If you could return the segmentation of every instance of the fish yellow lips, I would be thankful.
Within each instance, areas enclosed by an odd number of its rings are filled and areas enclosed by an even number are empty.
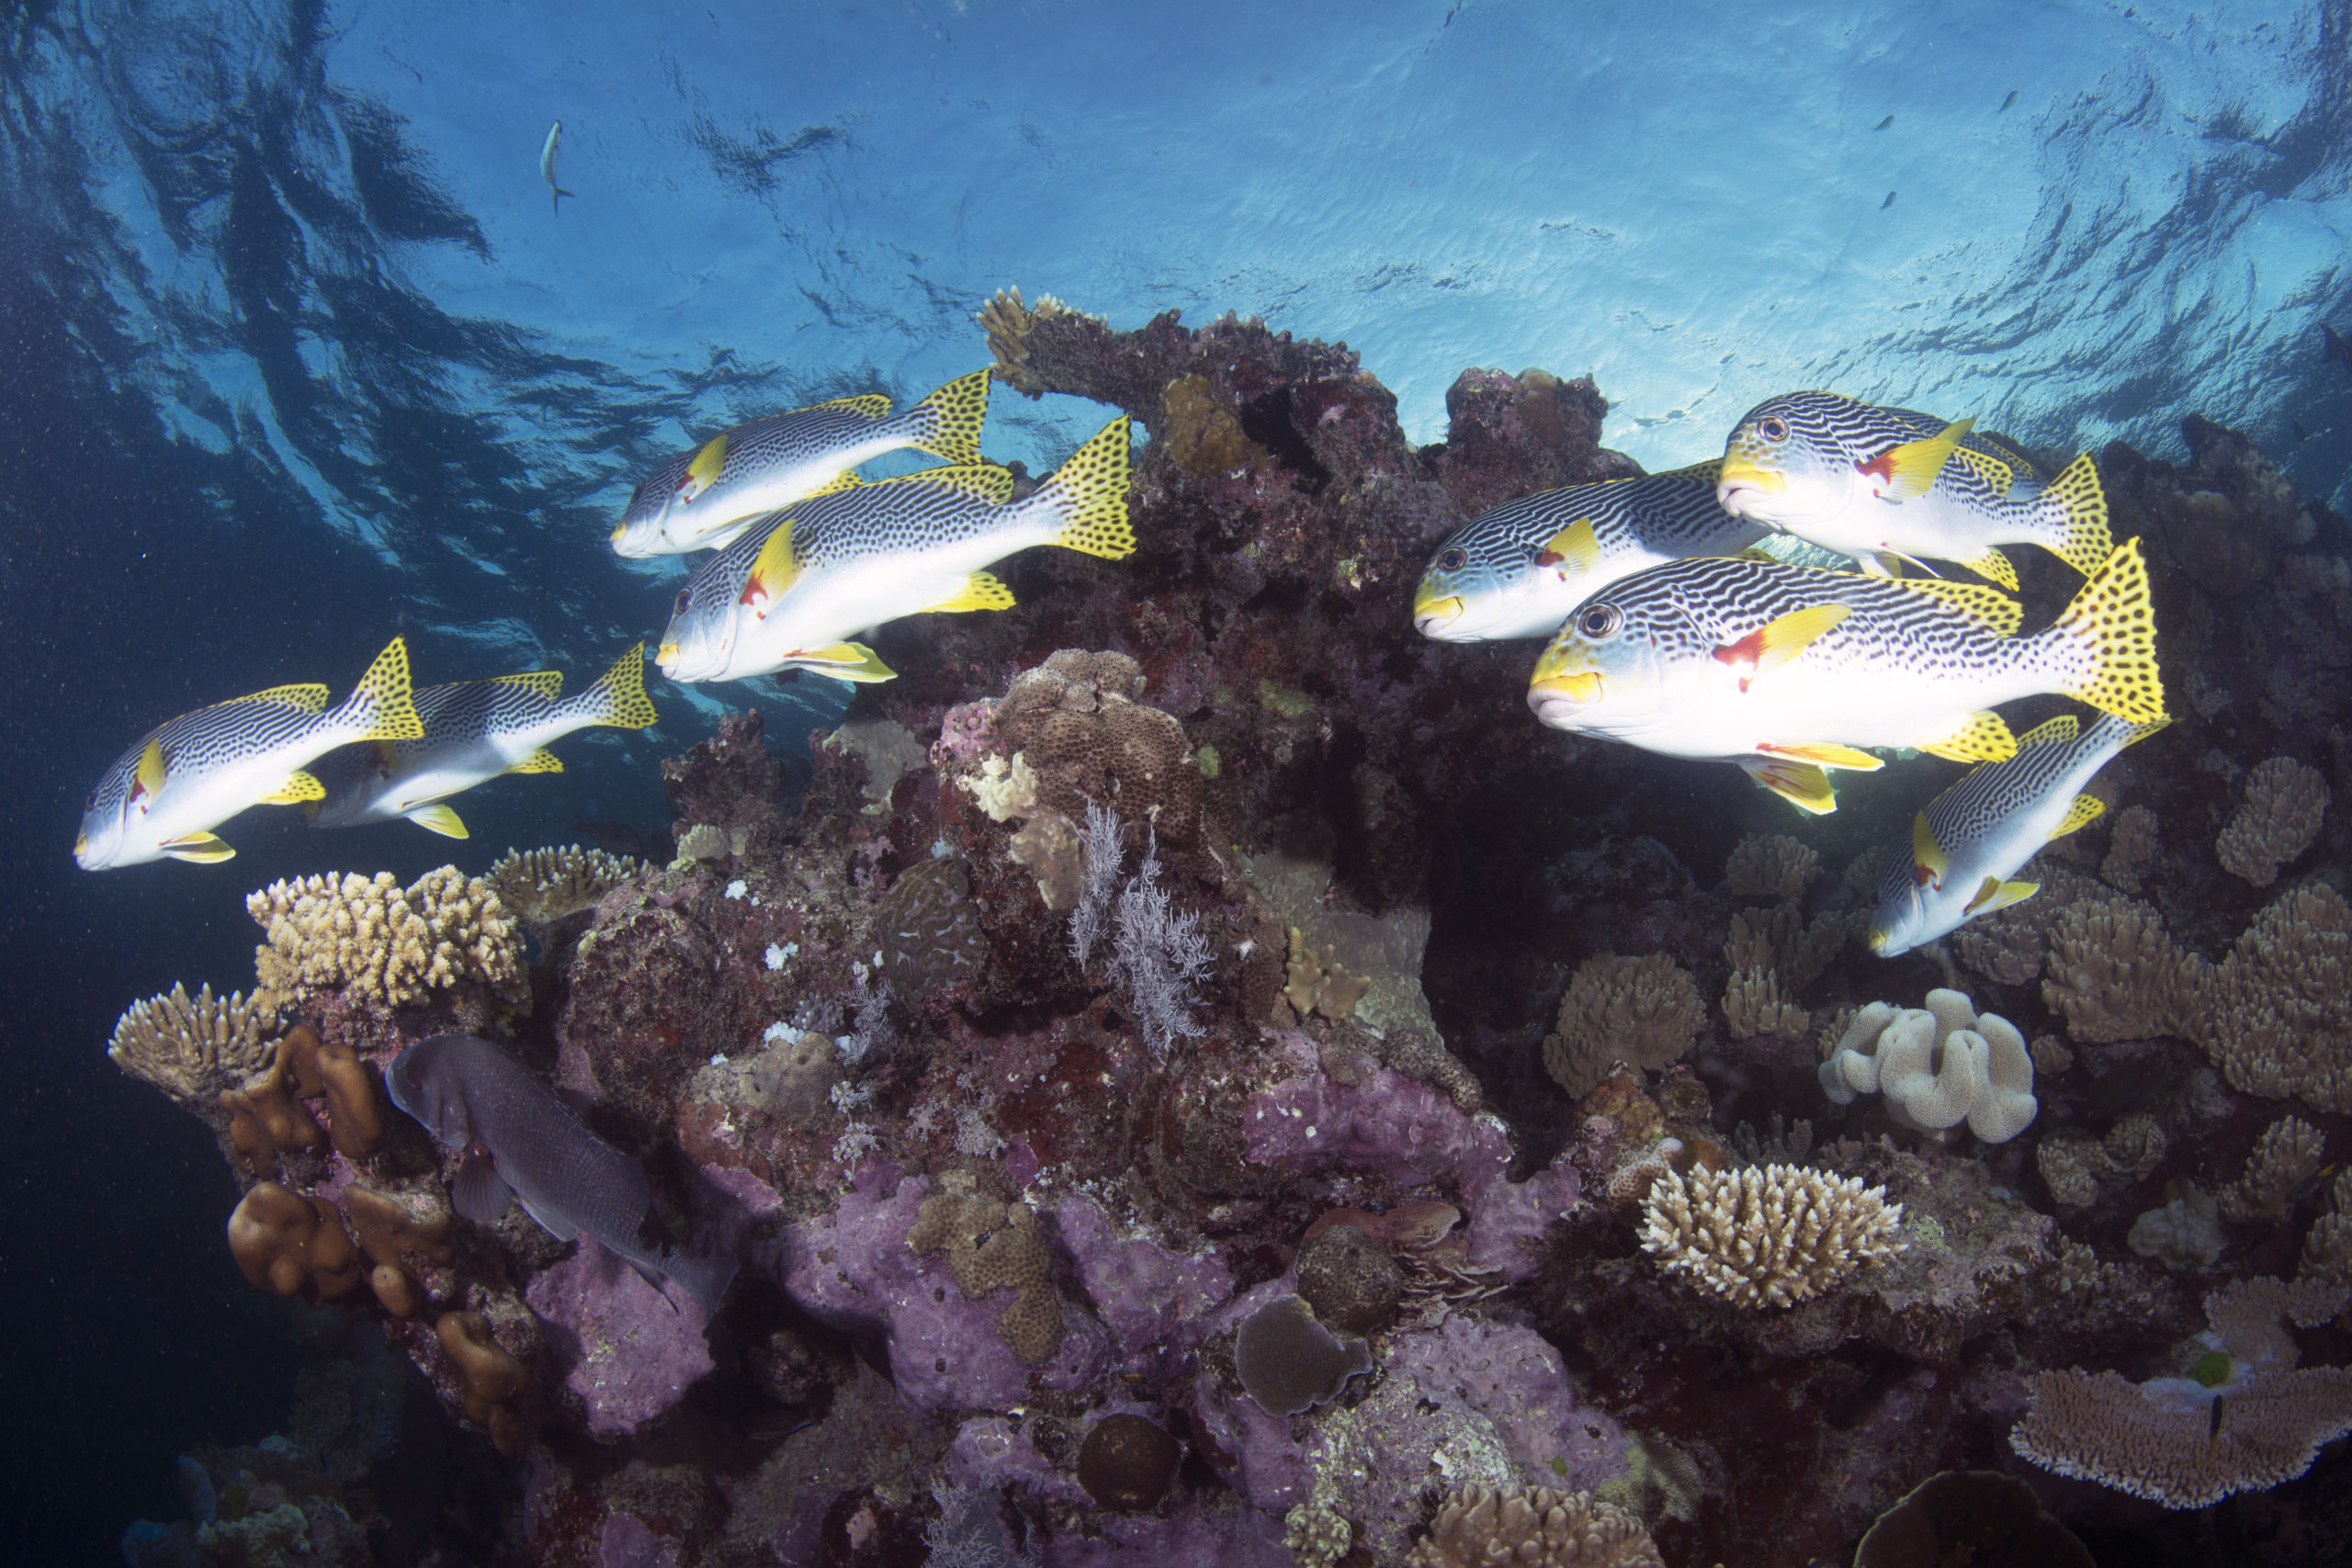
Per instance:
[[[1435,628],[1441,628],[1460,617],[1465,605],[1459,594],[1430,598],[1417,598],[1413,612],[1416,628],[1425,634]]]
[[[1718,475],[1717,491],[1719,498],[1739,489],[1751,489],[1769,494],[1780,494],[1785,491],[1785,476],[1778,471],[1762,468],[1744,459],[1725,457]]]
[[[676,662],[680,652],[680,646],[676,641],[663,642],[657,648],[655,657],[657,664],[666,670]]]
[[[1530,686],[1530,699],[1555,698],[1581,705],[1599,703],[1602,694],[1602,676],[1595,671],[1583,673],[1556,675],[1535,680]]]

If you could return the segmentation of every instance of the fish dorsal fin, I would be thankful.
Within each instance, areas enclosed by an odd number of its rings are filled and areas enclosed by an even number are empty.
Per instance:
[[[322,684],[300,683],[277,686],[254,693],[232,701],[250,703],[266,703],[289,707],[312,715],[322,714],[327,707],[330,696],[329,688]]]
[[[1790,663],[1850,614],[1850,607],[1841,604],[1824,604],[1784,614],[1736,641],[1713,649],[1715,660],[1745,671],[1739,679],[1743,694],[1752,682]]]
[[[929,612],[957,612],[1008,609],[1013,605],[1015,600],[1010,590],[998,579],[986,571],[976,571],[967,576],[959,589],[946,598],[925,607]]]
[[[439,835],[455,840],[467,840],[470,835],[458,815],[446,804],[435,804],[420,807],[406,814],[406,818],[416,825]]]
[[[2054,840],[2074,832],[2100,817],[2106,810],[2105,803],[2098,797],[2087,794],[2077,795],[2072,803],[2065,817],[2050,836]]]
[[[295,771],[278,789],[258,798],[257,804],[292,805],[324,799],[326,792],[321,781],[308,772]]]
[[[1879,481],[1879,494],[1886,500],[1900,502],[1924,495],[1932,488],[1963,436],[1973,428],[1972,417],[1947,425],[1939,434],[1894,446],[1873,458],[1856,466],[1862,473]]]
[[[1937,840],[1925,810],[1915,813],[1912,835],[1912,850],[1916,880],[1921,886],[1940,888],[1949,867],[1948,858]]]
[[[2173,722],[2168,715],[2147,722],[2131,725],[2130,729],[2122,743],[2124,747],[2133,746],[2167,728]]]
[[[164,841],[161,846],[164,853],[174,859],[199,863],[214,863],[232,858],[235,852],[226,842],[209,832],[193,832]]]
[[[1970,570],[1990,579],[2010,592],[2018,592],[2019,585],[2014,567],[2004,553],[1996,548],[1987,548],[1982,555],[1961,563]]]
[[[896,679],[896,674],[870,649],[857,643],[842,641],[797,651],[787,660],[821,675],[852,683],[868,683]]]
[[[813,404],[793,412],[831,412],[853,414],[876,423],[889,414],[893,401],[887,394],[870,393],[845,397]]]
[[[1944,738],[1920,747],[1923,751],[1955,761],[2000,761],[2015,755],[2018,743],[2005,721],[1997,714],[1986,709],[1970,715],[1958,729]]]
[[[2037,726],[2017,739],[2018,746],[2022,749],[2039,746],[2070,743],[2077,739],[2080,733],[2080,723],[2074,715],[2062,714]]]
[[[1775,757],[1790,759],[1821,767],[1873,773],[1884,766],[1883,760],[1866,751],[1835,743],[1813,743],[1781,744],[1767,743],[1758,747],[1759,750]]]
[[[1897,581],[1900,590],[1933,598],[1954,610],[1973,624],[2002,637],[2014,637],[2022,620],[2021,603],[1992,586],[1930,578],[1907,578]]]
[[[477,1224],[490,1224],[504,1213],[514,1200],[514,1189],[496,1172],[492,1157],[478,1147],[468,1151],[450,1187],[451,1206],[459,1216]]]
[[[2016,473],[2008,464],[1986,453],[1961,446],[1953,452],[1952,457],[1970,470],[1992,491],[1995,499],[2004,498],[2013,484]]]
[[[543,747],[534,750],[503,770],[506,773],[548,773],[563,772],[563,765],[559,758]]]
[[[152,736],[141,750],[134,770],[135,793],[151,798],[160,791],[168,776],[168,763],[159,739]]]
[[[492,678],[484,683],[514,685],[530,691],[546,700],[554,701],[560,697],[564,677],[560,671],[545,670],[514,673]]]
[[[1546,568],[1565,566],[1578,573],[1589,572],[1599,565],[1600,551],[1592,519],[1582,518],[1559,530],[1547,540],[1534,558],[1535,564]]]
[[[722,432],[706,443],[689,462],[676,491],[681,501],[689,502],[711,487],[724,468],[729,437]]]
[[[1826,773],[1817,765],[1777,757],[1752,756],[1737,759],[1740,765],[1757,784],[1811,814],[1826,815],[1836,811],[1835,795]]]
[[[935,486],[991,505],[1003,505],[1012,499],[1014,483],[1011,471],[993,464],[978,463],[934,468],[870,482],[869,487],[920,484]]]
[[[788,515],[775,525],[752,564],[738,603],[752,609],[755,616],[763,619],[792,584],[799,571],[793,547],[794,520]]]
[[[1694,483],[1702,482],[1712,487],[1720,479],[1723,458],[1719,457],[1644,477],[1690,481]],[[1634,482],[1629,479],[1614,482]]]
[[[2005,882],[1988,875],[1965,907],[1965,915],[1972,917],[1996,911],[2021,902],[2032,897],[2039,889],[2039,882],[2011,881]]]

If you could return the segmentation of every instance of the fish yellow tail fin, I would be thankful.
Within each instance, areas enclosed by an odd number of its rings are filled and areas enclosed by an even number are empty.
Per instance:
[[[1136,544],[1128,518],[1131,454],[1131,420],[1123,414],[1081,446],[1031,498],[1033,503],[1053,504],[1062,515],[1062,527],[1050,543],[1107,559],[1121,559],[1133,553]]]
[[[372,663],[349,697],[331,716],[330,723],[351,728],[353,740],[422,739],[425,730],[413,704],[410,667],[404,637],[396,637]]]
[[[2035,519],[2046,532],[2034,541],[2060,557],[2086,578],[2093,576],[2109,558],[2112,547],[2109,510],[2098,472],[2088,453],[2083,453],[2034,498]]]
[[[2077,673],[2064,693],[2134,724],[2154,724],[2165,718],[2162,682],[2156,657],[2155,630],[2149,578],[2138,538],[2115,547],[2047,635],[2062,637],[2073,645],[2078,658]]]
[[[575,699],[593,718],[594,723],[621,728],[646,728],[657,723],[660,717],[647,693],[643,678],[644,646],[641,641],[631,646],[587,691]]]
[[[981,461],[979,440],[989,397],[992,371],[984,368],[949,382],[921,400],[907,415],[914,436],[913,446],[940,457],[951,464],[974,464]]]

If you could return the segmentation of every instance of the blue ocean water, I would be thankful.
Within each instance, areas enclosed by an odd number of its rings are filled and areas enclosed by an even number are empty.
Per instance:
[[[1418,441],[1442,437],[1444,388],[1472,364],[1591,374],[1612,402],[1605,441],[1656,468],[1709,455],[1738,414],[1768,393],[1806,384],[1957,412],[2052,447],[2179,452],[2178,420],[2196,412],[2253,433],[2308,496],[2352,504],[2352,374],[2320,355],[2322,321],[2352,327],[2352,14],[2342,5],[2056,4],[2037,7],[1211,4],[1159,8],[970,2],[879,6],[18,5],[0,28],[0,611],[14,652],[6,712],[6,1010],[12,1486],[44,1561],[107,1560],[123,1522],[169,1514],[171,1456],[209,1432],[251,1441],[280,1410],[292,1352],[216,1242],[234,1190],[198,1130],[104,1062],[99,1046],[125,999],[246,967],[245,889],[332,864],[416,874],[447,847],[398,823],[322,842],[289,816],[239,823],[233,865],[79,874],[66,852],[85,790],[125,742],[173,713],[280,681],[348,682],[400,630],[428,682],[553,664],[582,679],[659,626],[682,566],[616,559],[602,538],[636,473],[707,431],[770,409],[870,389],[910,398],[985,360],[973,313],[1001,286],[1055,294],[1124,328],[1173,308],[1194,324],[1229,310],[1359,349]],[[505,782],[465,803],[478,849],[569,840],[582,820],[663,825],[655,761],[703,735],[723,703],[754,701],[786,737],[825,723],[837,696],[661,688],[662,728],[574,737],[563,776]],[[1044,467],[1100,420],[1091,404],[997,396],[990,454]],[[541,141],[560,119],[562,203],[538,177]]]

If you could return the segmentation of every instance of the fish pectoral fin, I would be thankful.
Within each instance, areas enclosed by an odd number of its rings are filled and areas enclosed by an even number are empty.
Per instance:
[[[690,461],[678,487],[678,495],[681,502],[690,502],[715,483],[725,464],[728,449],[728,434],[722,432],[706,443]]]
[[[925,607],[927,612],[958,612],[1009,609],[1014,604],[1013,593],[998,579],[986,571],[976,571],[967,576],[959,589],[946,598]]]
[[[1716,647],[1712,653],[1716,661],[1748,671],[1740,678],[1743,694],[1751,682],[1793,661],[1823,636],[1850,615],[1850,607],[1841,604],[1824,604],[1783,615],[1732,643]]]
[[[214,863],[231,859],[235,853],[234,849],[211,832],[193,832],[165,841],[160,846],[165,854],[175,859],[198,863]]]
[[[435,804],[420,807],[406,814],[406,819],[432,832],[455,840],[467,840],[469,835],[464,824],[456,812],[445,804]]]
[[[459,1216],[477,1224],[490,1224],[504,1213],[514,1199],[514,1190],[497,1172],[492,1156],[478,1147],[468,1152],[450,1185],[451,1206]]]
[[[1811,763],[1768,756],[1750,756],[1736,760],[1756,783],[1812,815],[1826,815],[1837,810],[1834,791],[1824,769]]]
[[[255,804],[294,805],[324,799],[326,792],[321,781],[308,772],[296,770],[277,790],[260,797]]]
[[[1833,743],[1816,743],[1786,745],[1767,743],[1758,749],[1771,757],[1787,759],[1820,767],[1874,773],[1884,766],[1883,759],[1856,749]]]
[[[1589,517],[1568,525],[1546,540],[1535,558],[1536,564],[1550,569],[1565,566],[1580,574],[1589,573],[1599,565],[1600,551],[1594,525]]]
[[[776,525],[755,557],[738,603],[752,609],[756,618],[763,618],[797,578],[798,570],[793,547],[794,520],[787,516]]]
[[[2064,818],[2051,835],[2052,840],[2071,834],[2100,817],[2107,810],[2105,802],[2091,795],[2083,794],[2075,796]]]
[[[1920,749],[1933,755],[1955,761],[2002,761],[2015,755],[2019,744],[2005,721],[1997,714],[1986,709],[1972,714],[1956,731],[1934,742],[1922,745]]]
[[[1903,502],[1926,494],[1933,486],[1962,439],[1973,428],[1973,419],[1969,417],[1948,425],[1939,434],[1894,446],[1861,466],[1861,471],[1881,480],[1879,494],[1889,501]]]
[[[152,737],[142,749],[134,770],[134,781],[139,793],[151,799],[161,789],[168,774],[168,762],[159,739]]]
[[[2024,901],[2039,891],[2039,882],[2003,881],[1988,875],[1964,909],[1967,916],[1973,917],[1996,911]]]
[[[1968,569],[1993,581],[2013,593],[2018,591],[2018,581],[2013,565],[1998,548],[1988,548],[1978,557],[1960,563]]]
[[[503,770],[506,773],[560,773],[564,770],[561,761],[544,747],[534,750]]]
[[[888,668],[872,649],[855,642],[840,642],[797,651],[788,661],[814,672],[851,683],[869,683],[896,679],[896,671]]]
[[[521,1199],[522,1205],[531,1219],[559,1240],[569,1241],[575,1239],[580,1233],[578,1225],[559,1211],[537,1204],[528,1199]]]
[[[1924,809],[1915,815],[1912,840],[1914,863],[1918,881],[1923,885],[1940,886],[1949,869],[1948,857],[1937,839]]]

